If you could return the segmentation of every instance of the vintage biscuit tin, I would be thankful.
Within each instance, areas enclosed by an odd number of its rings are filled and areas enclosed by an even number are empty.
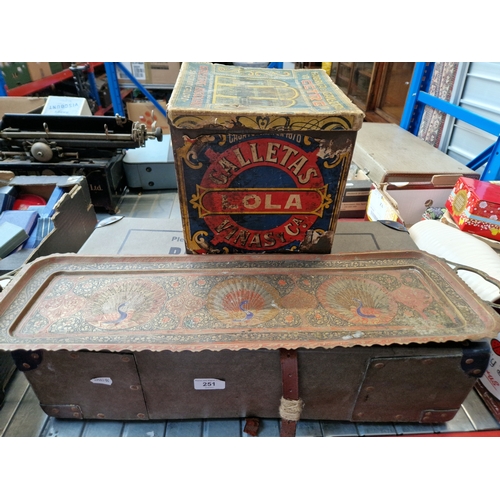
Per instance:
[[[487,238],[500,241],[500,186],[489,182],[461,177],[457,181],[446,203],[446,207],[460,230],[478,235]]]
[[[258,69],[207,63],[184,63],[167,108],[167,113],[172,139],[187,254],[295,252],[330,253],[357,133],[365,116],[333,83],[324,70],[298,70]]]

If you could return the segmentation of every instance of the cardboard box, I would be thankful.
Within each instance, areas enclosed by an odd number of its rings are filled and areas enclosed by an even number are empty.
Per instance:
[[[344,193],[357,133],[365,116],[331,80],[323,70],[306,70],[254,69],[216,64],[188,62],[183,64],[167,109],[174,154],[180,203],[188,253],[238,253],[289,252],[330,253]]]
[[[40,113],[45,105],[47,98],[43,97],[0,97],[0,120],[4,114],[19,113]]]
[[[435,186],[452,186],[460,176],[479,178],[480,174],[463,165],[457,161],[396,124],[378,123],[364,123],[362,129],[359,131],[353,156],[353,162],[361,168],[368,176],[374,182],[378,185],[400,182],[422,183],[431,183]]]
[[[446,202],[446,207],[460,230],[476,234],[480,236],[498,241],[500,241],[500,186],[489,182],[461,177],[457,182],[449,196]]]
[[[150,62],[145,64],[147,64],[149,68],[150,82],[152,84],[162,84],[173,85],[175,84],[180,71],[181,63],[179,62]]]
[[[125,217],[114,223],[97,228],[77,253],[84,255],[149,255],[178,255],[185,254],[185,243],[183,237],[182,221],[178,218],[153,218]],[[376,252],[382,249],[390,251],[413,250],[419,250],[407,232],[395,231],[382,224],[372,222],[360,221],[353,222],[339,220],[336,235],[331,252],[333,254],[353,252],[354,248],[366,252]]]
[[[141,83],[145,84],[148,82],[148,78],[147,67],[145,62],[122,62],[121,64],[126,67],[129,72]],[[130,79],[126,75],[119,67],[116,67],[117,78],[119,83],[126,84],[132,83]]]
[[[139,101],[127,101],[126,106],[128,119],[135,122],[137,121],[146,125],[148,130],[152,131],[157,127],[161,127],[164,133],[169,133],[169,128],[167,120],[154,105],[149,101],[141,100]],[[167,104],[165,100],[158,100],[158,102],[166,111],[166,106]],[[153,126],[156,121],[155,128]]]
[[[28,67],[26,62],[0,62],[0,71],[2,71],[4,79],[8,89],[12,89],[24,84],[31,82],[31,78],[29,72]]]
[[[183,236],[181,219],[125,217],[114,223],[97,228],[77,253],[84,255],[145,255],[176,255],[185,254],[185,246]]]
[[[139,82],[146,85],[174,85],[177,79],[180,69],[182,63],[178,62],[121,62]],[[117,74],[118,82],[124,84],[128,84],[132,83],[125,73],[118,68],[117,69]]]
[[[500,400],[500,335],[495,339],[490,339],[490,345],[491,351],[489,365],[484,374],[480,379],[485,388],[493,395],[495,396],[497,400]]]
[[[86,178],[82,176],[16,176],[11,172],[2,171],[1,178],[9,185],[14,186],[18,194],[34,194],[48,200],[57,185],[66,191],[55,207],[55,212],[52,218],[54,228],[42,241],[36,249],[24,249],[14,253],[4,259],[0,260],[0,275],[11,271],[39,257],[60,253],[77,252],[93,231],[97,222],[96,214],[90,199],[90,194]]]
[[[62,71],[66,68],[66,69],[70,67],[72,63],[54,62],[49,62],[50,69],[52,74],[55,74]]]
[[[27,62],[28,70],[32,81],[36,81],[46,77],[52,75],[51,65],[47,62]]]

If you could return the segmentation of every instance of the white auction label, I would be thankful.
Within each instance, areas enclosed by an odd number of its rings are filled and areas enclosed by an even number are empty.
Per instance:
[[[97,377],[99,378],[94,378],[90,380],[91,382],[95,384],[112,385],[112,379],[108,377]]]
[[[225,389],[225,381],[218,379],[206,378],[201,379],[194,379],[194,386],[195,390],[210,390]]]

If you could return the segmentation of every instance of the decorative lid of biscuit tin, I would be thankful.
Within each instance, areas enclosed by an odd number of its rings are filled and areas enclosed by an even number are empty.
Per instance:
[[[320,69],[289,69],[249,68],[210,63],[184,62],[167,107],[168,118],[174,127],[181,129],[241,130],[308,131],[359,130],[362,124],[364,115],[332,81],[325,71]]]

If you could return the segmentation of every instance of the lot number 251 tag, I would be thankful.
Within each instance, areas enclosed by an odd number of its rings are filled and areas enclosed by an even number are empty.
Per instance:
[[[194,379],[194,386],[195,390],[216,390],[225,389],[225,381],[217,379],[209,378],[204,378],[202,379]]]

